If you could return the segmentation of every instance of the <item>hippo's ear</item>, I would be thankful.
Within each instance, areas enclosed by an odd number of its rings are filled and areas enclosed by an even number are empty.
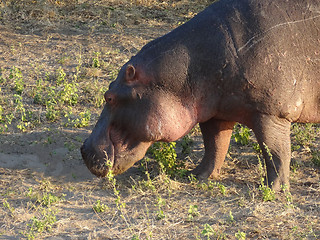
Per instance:
[[[144,71],[139,66],[135,67],[133,65],[129,64],[126,66],[125,75],[125,82],[130,85],[135,83],[140,84],[146,85],[147,84],[150,82],[150,77],[147,77]]]
[[[136,71],[135,67],[133,65],[129,64],[126,68],[125,79],[127,83],[129,83],[133,82],[137,80]]]

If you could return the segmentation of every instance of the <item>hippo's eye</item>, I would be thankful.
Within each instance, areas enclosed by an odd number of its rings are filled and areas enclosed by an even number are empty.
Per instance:
[[[133,99],[137,99],[141,100],[142,98],[142,94],[140,92],[136,91],[137,90],[133,88],[131,94]]]

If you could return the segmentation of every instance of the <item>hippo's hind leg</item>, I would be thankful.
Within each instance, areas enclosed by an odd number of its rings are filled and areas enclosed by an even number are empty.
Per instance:
[[[214,119],[211,119],[206,122],[200,124],[200,126],[203,137],[205,149],[205,153],[203,158],[201,162],[191,173],[197,176],[198,179],[217,178],[219,174],[225,158],[230,142],[230,140],[235,122],[231,122]]]
[[[259,144],[262,150],[266,164],[267,174],[267,180],[268,186],[271,186],[273,190],[279,191],[281,187],[285,185],[289,188],[289,177],[291,154],[290,132],[290,128],[291,124],[288,120],[280,118],[273,116],[265,115],[261,114],[254,120],[253,129]]]

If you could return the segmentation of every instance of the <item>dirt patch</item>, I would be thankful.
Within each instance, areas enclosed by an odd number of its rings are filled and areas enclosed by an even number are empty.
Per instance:
[[[73,178],[88,179],[92,179],[92,175],[89,173],[81,160],[81,156],[79,150],[79,145],[88,134],[88,131],[66,131],[64,130],[60,132],[34,132],[23,134],[13,134],[5,138],[1,138],[0,157],[1,167],[12,169],[29,169],[43,175],[44,177],[48,176],[68,180]]]
[[[250,137],[248,145],[242,145],[232,140],[220,181],[203,183],[189,180],[185,177],[173,179],[159,172],[156,162],[139,162],[127,172],[113,179],[99,179],[90,174],[81,158],[79,148],[92,129],[103,106],[103,95],[110,81],[114,80],[120,67],[148,41],[162,35],[186,21],[210,3],[210,1],[109,1],[1,1],[0,54],[0,106],[0,239],[301,239],[320,239],[320,175],[317,161],[320,139],[319,125],[313,125],[307,128],[298,126],[292,135],[293,153],[291,180],[291,193],[276,195],[273,201],[263,201],[263,192],[259,190],[260,176],[254,138]],[[183,140],[178,142],[178,158],[186,162],[186,168],[192,168],[199,162],[203,154],[203,144],[198,132],[191,136],[193,143],[188,154],[182,153],[180,145]]]

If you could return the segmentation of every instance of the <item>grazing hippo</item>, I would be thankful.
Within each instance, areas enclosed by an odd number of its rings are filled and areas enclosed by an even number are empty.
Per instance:
[[[200,123],[205,149],[203,160],[192,172],[200,179],[218,176],[226,155],[235,121],[252,128],[263,152],[266,163],[268,184],[278,191],[283,184],[289,185],[289,168],[291,155],[290,138],[290,122],[320,122],[320,0],[263,0],[220,0],[210,6],[191,20],[165,35],[147,44],[122,67],[116,80],[110,84],[109,90],[105,94],[106,104],[97,123],[90,136],[81,147],[82,156],[87,166],[93,174],[104,177],[111,168],[114,174],[122,173],[143,157],[151,144],[157,141],[174,141],[186,135],[196,124]],[[268,156],[269,149],[273,157]]]

